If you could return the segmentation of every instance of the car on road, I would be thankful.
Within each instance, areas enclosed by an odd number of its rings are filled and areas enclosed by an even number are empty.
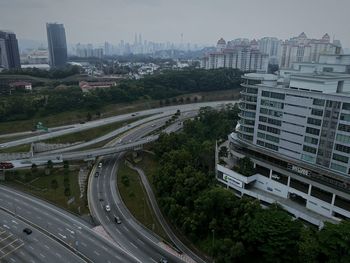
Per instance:
[[[112,211],[111,210],[110,205],[105,205],[105,210],[108,212]]]
[[[114,219],[117,224],[121,224],[121,219],[117,216],[115,216]]]
[[[29,228],[24,228],[23,231],[25,233],[28,235],[30,235],[32,232],[33,231]]]
[[[95,177],[98,177],[99,176],[99,172],[98,171],[95,173]]]
[[[131,116],[136,116],[136,114],[132,114]]]
[[[101,161],[98,165],[98,168],[102,168],[102,163]]]
[[[168,262],[165,258],[161,258],[159,261],[159,263],[168,263]]]
[[[152,123],[151,127],[155,127],[157,125],[153,124]]]

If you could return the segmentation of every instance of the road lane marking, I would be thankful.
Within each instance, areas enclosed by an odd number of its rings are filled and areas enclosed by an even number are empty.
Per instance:
[[[57,234],[59,235],[63,238],[66,239],[66,236],[60,233]]]
[[[94,249],[94,253],[99,256],[100,254],[96,251]]]
[[[132,242],[130,242],[132,246],[133,245],[137,250],[139,248]]]

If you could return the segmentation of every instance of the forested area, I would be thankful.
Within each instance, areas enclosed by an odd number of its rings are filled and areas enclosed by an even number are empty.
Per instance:
[[[54,79],[58,79],[68,77],[80,73],[80,67],[75,65],[67,65],[66,67],[62,68],[56,68],[48,70],[39,69],[39,68],[7,69],[3,70],[0,74],[1,75],[26,75],[36,77]]]
[[[154,183],[161,208],[171,222],[176,226],[199,247],[209,255],[214,257],[216,262],[284,262],[350,262],[350,223],[346,221],[336,225],[326,223],[325,228],[319,230],[293,218],[276,205],[266,209],[262,208],[257,200],[247,198],[239,199],[229,190],[218,186],[214,177],[214,160],[215,140],[226,137],[233,129],[238,119],[238,107],[230,107],[225,110],[217,111],[209,108],[201,110],[198,119],[184,123],[184,131],[177,134],[162,135],[154,147],[159,164],[159,169],[154,175]]]
[[[188,69],[179,71],[168,71],[138,80],[130,80],[122,82],[118,86],[105,89],[98,89],[85,94],[77,87],[70,87],[63,89],[43,90],[38,92],[5,96],[0,99],[0,121],[24,120],[35,116],[45,116],[65,111],[80,109],[87,109],[96,110],[108,104],[136,101],[140,99],[164,99],[193,92],[223,90],[228,89],[239,89],[241,72],[233,69],[207,70]]]

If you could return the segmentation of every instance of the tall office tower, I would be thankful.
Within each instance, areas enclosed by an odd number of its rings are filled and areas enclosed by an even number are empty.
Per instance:
[[[14,69],[21,68],[20,61],[19,51],[18,46],[18,42],[16,36],[13,32],[4,31],[0,31],[0,67],[2,67],[6,69]]]
[[[311,63],[307,63],[290,70],[284,76],[282,71],[277,75],[268,74],[248,73],[243,76],[239,120],[235,131],[228,136],[228,143],[230,152],[229,161],[217,162],[217,179],[231,189],[238,195],[248,195],[270,204],[276,202],[296,216],[321,227],[324,221],[335,221],[345,218],[350,219],[350,82],[350,74],[345,74],[350,60],[348,55],[321,55],[322,61],[310,70]],[[249,157],[255,169],[254,173],[242,175],[236,171],[242,157]]]
[[[64,66],[67,62],[67,48],[65,30],[63,24],[53,23],[47,23],[46,26],[47,30],[48,46],[49,54],[50,66],[53,67],[60,67]]]

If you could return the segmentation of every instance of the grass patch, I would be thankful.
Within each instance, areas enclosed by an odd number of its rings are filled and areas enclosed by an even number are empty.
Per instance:
[[[85,164],[78,162],[70,165],[69,169],[65,169],[62,167],[56,167],[52,168],[49,174],[46,175],[45,168],[29,169],[24,170],[8,171],[5,172],[6,180],[2,183],[15,188],[21,191],[26,192],[48,201],[60,207],[77,214],[83,215],[89,213],[86,196],[80,199],[80,190],[78,182],[78,177],[80,166]],[[74,199],[69,205],[68,201]],[[58,184],[54,183],[55,180]]]
[[[0,153],[12,153],[25,152],[29,152],[31,147],[31,144],[22,144],[24,145],[20,145],[12,147],[7,148],[0,150]]]
[[[121,162],[119,166],[117,179],[118,181],[118,185],[121,196],[125,204],[129,210],[138,221],[164,239],[169,241],[167,236],[158,221],[154,213],[148,200],[148,198],[141,181],[137,172],[133,170],[126,166],[124,162]]]

